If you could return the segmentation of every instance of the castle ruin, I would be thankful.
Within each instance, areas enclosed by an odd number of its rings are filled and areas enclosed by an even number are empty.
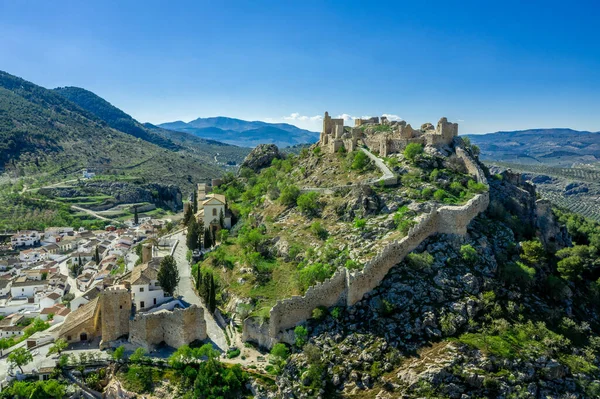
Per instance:
[[[384,157],[390,154],[402,152],[409,143],[416,143],[426,146],[440,147],[450,145],[458,133],[458,124],[449,122],[445,116],[439,120],[436,127],[429,123],[425,123],[417,130],[405,121],[390,121],[385,117],[373,117],[366,119],[355,119],[355,127],[344,127],[344,119],[332,119],[326,111],[323,120],[323,129],[320,135],[319,146],[329,153],[334,153],[342,149],[349,151],[355,151],[359,145],[365,145],[380,156]]]

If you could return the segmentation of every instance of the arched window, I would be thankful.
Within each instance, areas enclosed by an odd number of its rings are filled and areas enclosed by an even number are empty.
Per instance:
[[[215,208],[213,208],[212,211],[213,216],[217,216],[217,209]]]

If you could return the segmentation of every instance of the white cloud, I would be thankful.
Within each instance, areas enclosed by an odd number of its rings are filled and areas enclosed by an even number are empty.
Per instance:
[[[285,120],[292,121],[318,121],[322,120],[322,116],[318,115],[314,116],[309,116],[299,114],[301,113],[294,112],[296,113],[292,113],[288,116],[285,116],[281,119]]]
[[[382,116],[386,117],[389,121],[400,121],[404,120],[399,116],[394,114],[383,114]]]

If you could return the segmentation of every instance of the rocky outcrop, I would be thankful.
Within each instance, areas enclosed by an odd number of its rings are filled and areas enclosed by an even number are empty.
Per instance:
[[[350,192],[346,195],[344,204],[337,209],[336,212],[342,220],[349,222],[357,218],[362,218],[369,215],[373,215],[377,213],[381,206],[381,200],[370,186],[365,185],[363,186],[353,186]]]
[[[126,182],[90,181],[85,181],[75,186],[67,187],[55,187],[43,188],[39,190],[40,194],[50,197],[68,198],[83,197],[90,197],[100,195],[107,195],[113,197],[105,200],[102,204],[86,206],[86,208],[97,211],[108,209],[117,205],[147,202],[151,203],[161,208],[168,209],[175,212],[183,209],[182,194],[178,186],[170,185],[166,185],[154,183],[148,184],[138,184]]]
[[[257,172],[266,167],[270,166],[274,159],[282,159],[283,157],[279,150],[277,146],[273,144],[260,144],[252,150],[244,160],[239,169],[247,168]]]

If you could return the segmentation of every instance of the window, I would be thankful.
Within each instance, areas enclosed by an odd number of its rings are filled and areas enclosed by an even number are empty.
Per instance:
[[[120,309],[124,308],[122,307],[124,306],[120,305]]]
[[[142,286],[139,290],[139,292],[144,292],[144,288]]]
[[[72,339],[70,335],[68,336],[67,337],[67,341],[71,341],[71,339]]]
[[[157,302],[156,303],[156,298],[155,299],[154,297],[153,302],[155,306]]]
[[[144,308],[145,307],[145,303],[146,302],[142,301],[140,303],[140,308]]]
[[[217,209],[215,208],[213,208],[212,211],[213,216],[217,216]]]

